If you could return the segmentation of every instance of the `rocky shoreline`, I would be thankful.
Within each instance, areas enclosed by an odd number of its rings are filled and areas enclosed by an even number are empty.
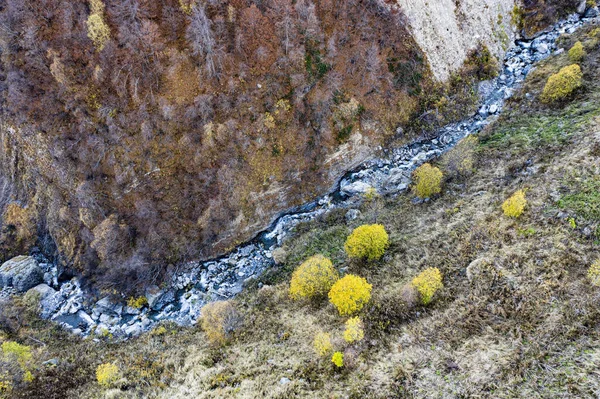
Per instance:
[[[273,254],[282,244],[288,234],[298,223],[311,220],[336,208],[348,209],[346,215],[348,219],[356,218],[359,212],[356,208],[366,191],[374,189],[381,195],[396,195],[408,189],[412,172],[417,166],[446,152],[465,136],[476,133],[495,119],[502,110],[505,100],[511,97],[515,89],[532,69],[535,62],[562,51],[556,47],[556,41],[562,33],[571,33],[597,16],[597,7],[584,11],[584,17],[575,14],[532,40],[520,40],[507,52],[500,75],[495,80],[481,82],[479,89],[482,101],[478,112],[471,117],[440,129],[435,138],[384,151],[384,157],[366,162],[354,171],[347,173],[333,192],[295,211],[279,217],[271,227],[258,235],[256,239],[237,248],[227,255],[214,260],[188,263],[175,273],[168,287],[149,287],[146,291],[146,303],[138,308],[112,302],[106,297],[92,303],[76,278],[59,284],[57,267],[41,257],[18,257],[0,266],[0,297],[34,289],[40,296],[41,316],[52,321],[81,336],[112,334],[116,338],[125,339],[149,330],[162,321],[173,321],[183,326],[195,324],[200,316],[202,306],[209,301],[234,297],[247,284],[274,264]]]

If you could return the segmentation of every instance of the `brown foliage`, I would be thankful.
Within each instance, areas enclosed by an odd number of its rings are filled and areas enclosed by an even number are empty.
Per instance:
[[[244,0],[197,2],[187,14],[178,0],[156,2],[131,0],[104,1],[103,17],[112,34],[99,52],[87,36],[86,22],[91,12],[88,1],[39,0],[25,6],[18,0],[8,0],[0,13],[2,53],[1,101],[5,119],[20,127],[10,146],[20,163],[14,173],[20,198],[39,198],[41,223],[50,233],[65,261],[96,280],[111,278],[119,282],[157,277],[155,271],[170,263],[221,253],[236,242],[250,237],[276,213],[298,204],[330,186],[333,175],[324,172],[327,156],[337,150],[339,131],[360,131],[375,143],[380,143],[413,113],[422,82],[428,77],[426,61],[408,32],[401,14],[373,0],[353,0],[341,3],[330,0],[274,0],[259,2]],[[355,99],[365,111],[338,126],[334,118],[341,100]],[[286,112],[278,111],[279,100],[285,100],[290,107]],[[372,121],[370,130],[360,128],[364,119]],[[8,159],[8,153],[1,149],[0,159]],[[274,121],[264,124],[267,113]]]

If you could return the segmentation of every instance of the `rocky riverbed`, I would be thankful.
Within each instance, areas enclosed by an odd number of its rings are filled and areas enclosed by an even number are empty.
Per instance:
[[[240,292],[244,286],[274,264],[274,251],[280,248],[287,235],[298,223],[311,220],[335,208],[348,209],[346,216],[350,220],[358,215],[356,208],[367,191],[374,189],[381,195],[397,195],[409,188],[411,173],[417,166],[442,154],[467,135],[475,133],[494,120],[502,110],[505,100],[509,98],[538,61],[564,50],[557,49],[556,41],[562,33],[571,33],[597,16],[598,8],[592,8],[558,23],[551,29],[532,40],[519,40],[507,53],[499,76],[494,80],[481,82],[479,89],[482,102],[478,112],[469,118],[440,129],[433,139],[415,142],[409,145],[383,151],[383,156],[365,163],[355,170],[346,174],[332,192],[294,211],[279,217],[274,224],[251,242],[240,246],[226,256],[213,260],[182,265],[165,288],[149,287],[146,291],[147,304],[137,308],[115,303],[106,297],[93,302],[81,287],[77,277],[59,284],[57,268],[42,257],[19,257],[4,264],[0,269],[0,286],[4,287],[0,296],[31,290],[39,292],[42,317],[57,322],[74,333],[83,336],[109,333],[118,338],[125,338],[137,335],[152,328],[163,320],[173,321],[181,325],[192,325],[199,319],[203,304],[213,300],[231,298]]]

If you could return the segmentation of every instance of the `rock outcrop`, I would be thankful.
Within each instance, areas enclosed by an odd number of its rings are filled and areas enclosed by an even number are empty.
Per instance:
[[[413,35],[421,48],[426,54],[434,74],[439,80],[444,81],[449,77],[450,73],[459,69],[467,57],[468,52],[479,44],[485,44],[498,59],[502,59],[510,44],[515,40],[516,30],[511,22],[511,13],[516,4],[514,0],[439,0],[435,1],[421,0],[396,0],[408,18]]]
[[[13,287],[19,292],[25,292],[31,288],[43,282],[43,272],[38,263],[33,257],[27,256],[18,256],[4,263],[0,268],[0,288],[9,287]]]

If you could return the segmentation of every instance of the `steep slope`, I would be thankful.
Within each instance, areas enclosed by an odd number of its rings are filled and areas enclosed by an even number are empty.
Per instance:
[[[160,281],[181,262],[221,254],[267,226],[280,212],[303,203],[328,190],[340,176],[389,141],[407,142],[473,110],[477,100],[475,83],[490,76],[488,45],[497,55],[512,35],[508,19],[509,2],[490,2],[481,7],[467,2],[446,2],[416,10],[410,2],[398,4],[376,0],[354,0],[341,3],[329,0],[209,1],[93,0],[28,2],[4,0],[0,8],[1,86],[0,156],[2,173],[11,183],[11,204],[5,208],[0,243],[0,261],[28,251],[43,250],[63,266],[83,275],[85,280],[106,291],[140,291],[147,283]],[[564,10],[559,7],[550,11],[547,22]],[[410,27],[403,12],[410,13]]]
[[[32,382],[19,381],[20,372],[14,372],[14,398],[98,398],[102,397],[227,398],[420,398],[443,397],[517,398],[528,397],[595,398],[600,386],[597,370],[600,348],[597,274],[588,275],[588,269],[600,258],[599,245],[600,111],[597,106],[600,95],[600,27],[592,26],[574,36],[565,34],[560,43],[567,51],[580,40],[588,54],[580,62],[585,86],[563,102],[546,105],[539,100],[548,77],[573,62],[565,50],[537,66],[500,118],[479,135],[475,153],[456,152],[447,156],[462,160],[472,156],[474,169],[461,176],[452,175],[446,157],[435,163],[447,173],[442,194],[428,201],[415,201],[410,193],[393,198],[372,198],[362,205],[357,219],[346,218],[346,211],[334,212],[312,222],[299,225],[278,259],[280,265],[232,302],[244,322],[236,321],[225,345],[210,345],[200,328],[181,329],[167,324],[137,339],[115,344],[110,337],[81,341],[28,314],[26,300],[15,298],[2,309],[3,323],[12,329],[0,339],[29,345],[33,355],[27,365],[33,374]],[[365,338],[351,345],[341,339],[346,320],[326,300],[296,301],[289,298],[289,275],[300,263],[316,253],[328,256],[341,273],[359,274],[373,285],[371,301],[359,314],[365,326]],[[379,261],[367,262],[348,259],[344,249],[345,240],[354,227],[376,222],[386,226],[391,244]],[[428,305],[418,304],[406,289],[417,274],[431,266],[441,270],[444,286]],[[317,332],[330,332],[335,349],[344,351],[344,367],[335,367],[328,357],[320,358],[313,350],[313,340]],[[528,206],[519,218],[506,217],[502,209],[503,202],[519,190],[524,190]],[[117,378],[104,386],[96,383],[97,366],[110,363],[118,368]],[[5,366],[20,370],[16,361]]]

